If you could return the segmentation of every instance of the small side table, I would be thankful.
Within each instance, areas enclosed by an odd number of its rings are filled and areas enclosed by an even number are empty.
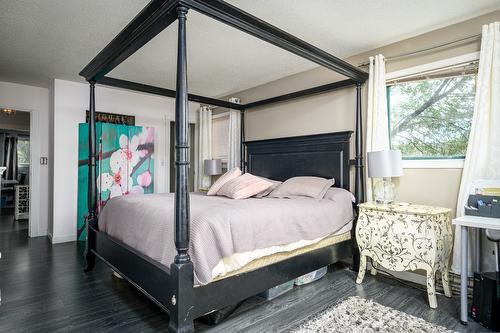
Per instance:
[[[453,219],[452,223],[455,225],[460,226],[461,244],[461,281],[460,302],[461,306],[460,315],[460,320],[462,324],[466,325],[468,320],[468,304],[467,293],[468,271],[468,228],[475,228],[477,238],[480,239],[480,229],[493,229],[500,230],[500,219],[496,218],[492,218],[475,216],[466,216],[468,215]],[[475,271],[480,271],[480,243],[476,241],[476,253],[477,254]]]
[[[453,242],[450,218],[450,209],[430,206],[416,205],[382,204],[371,202],[359,204],[359,215],[356,227],[356,238],[360,253],[360,267],[356,283],[361,284],[365,274],[367,257],[371,258],[373,266],[378,265],[393,271],[413,271],[419,269],[427,270],[427,290],[430,308],[437,308],[437,302],[435,292],[435,276],[438,270],[441,274],[445,295],[451,298],[451,291],[449,283],[449,263]]]

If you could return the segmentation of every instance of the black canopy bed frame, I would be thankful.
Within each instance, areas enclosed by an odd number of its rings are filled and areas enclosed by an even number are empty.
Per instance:
[[[350,190],[349,168],[352,164],[355,168],[355,196],[358,203],[364,200],[361,100],[361,86],[367,79],[367,73],[316,47],[221,0],[152,0],[80,73],[90,84],[88,215],[87,219],[86,272],[92,270],[97,256],[168,313],[170,317],[169,330],[173,332],[190,332],[194,331],[193,320],[207,313],[238,302],[265,290],[319,268],[352,256],[356,270],[359,259],[353,231],[351,239],[334,245],[304,253],[252,271],[232,276],[201,286],[194,286],[193,265],[188,254],[190,217],[188,183],[189,152],[188,133],[188,100],[241,111],[242,131],[241,168],[249,172],[279,180],[301,175],[314,175],[336,179],[336,185]],[[175,163],[176,167],[175,218],[175,232],[174,239],[177,252],[174,262],[170,267],[164,266],[99,230],[97,217],[96,164],[95,84],[128,89],[175,98]],[[238,104],[188,93],[187,83],[186,36],[186,16],[189,8],[208,16],[343,75],[348,79],[246,104]],[[244,142],[244,128],[245,110],[348,87],[356,87],[356,108],[355,159],[349,160],[351,131],[287,138]],[[178,21],[178,43],[176,91],[108,77],[108,73],[176,20]]]

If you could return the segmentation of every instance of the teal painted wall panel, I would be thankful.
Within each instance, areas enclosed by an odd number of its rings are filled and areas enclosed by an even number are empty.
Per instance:
[[[98,139],[98,158],[97,177],[98,199],[98,212],[102,209],[108,201],[117,196],[154,193],[154,128],[148,127],[119,125],[106,123],[96,123],[96,130]],[[88,150],[88,124],[79,124],[79,142],[78,199],[77,228],[77,239],[82,241],[86,239],[85,220],[88,210],[87,206],[88,168],[87,164]]]

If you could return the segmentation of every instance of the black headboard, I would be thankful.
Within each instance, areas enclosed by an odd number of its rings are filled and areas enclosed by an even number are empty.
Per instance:
[[[247,160],[246,171],[259,176],[282,181],[295,176],[316,176],[326,178],[335,178],[335,186],[350,189],[349,179],[350,139],[352,131],[341,132],[262,140],[245,142]]]

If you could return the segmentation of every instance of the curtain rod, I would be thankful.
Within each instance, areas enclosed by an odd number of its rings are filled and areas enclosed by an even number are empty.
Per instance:
[[[415,55],[428,52],[437,49],[464,42],[470,40],[475,40],[480,38],[482,34],[476,34],[474,35],[473,35],[462,38],[441,44],[429,47],[414,51],[406,53],[396,54],[398,55],[390,56],[385,58],[386,61],[390,61]],[[369,61],[360,64],[358,67],[364,67],[369,66]]]
[[[411,78],[429,75],[441,72],[444,72],[456,69],[464,68],[462,74],[466,74],[466,68],[470,66],[472,71],[477,71],[477,67],[479,63],[479,60],[469,61],[460,63],[455,65],[447,66],[425,71],[421,71],[416,73],[390,79],[385,82],[388,84],[396,83],[399,81],[403,81]]]

